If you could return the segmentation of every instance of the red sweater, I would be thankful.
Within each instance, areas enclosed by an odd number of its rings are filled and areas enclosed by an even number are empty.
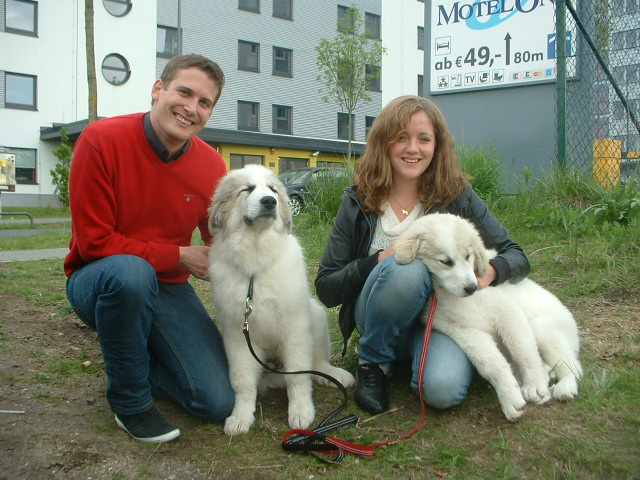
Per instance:
[[[187,281],[189,273],[178,265],[179,247],[190,245],[193,232],[197,227],[206,245],[212,239],[207,224],[207,212],[211,197],[220,178],[226,174],[226,166],[220,154],[199,138],[193,137],[186,152],[176,161],[165,163],[158,158],[146,139],[143,126],[143,113],[110,118],[94,122],[83,131],[74,148],[69,184],[72,219],[72,234],[69,253],[64,262],[65,274],[69,275],[90,262],[113,255],[128,254],[144,258],[155,268],[159,282],[180,283]]]

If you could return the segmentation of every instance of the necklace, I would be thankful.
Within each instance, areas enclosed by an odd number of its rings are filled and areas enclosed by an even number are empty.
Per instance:
[[[419,200],[414,200],[413,203],[410,208],[405,208],[393,195],[389,194],[389,197],[393,200],[394,200],[397,205],[401,208],[401,211],[403,215],[408,216],[410,212],[411,211],[412,211],[418,201]]]

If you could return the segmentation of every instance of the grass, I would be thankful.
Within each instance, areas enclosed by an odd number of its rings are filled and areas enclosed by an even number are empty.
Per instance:
[[[446,478],[451,479],[640,479],[640,303],[636,289],[640,281],[640,219],[633,217],[625,226],[605,222],[598,224],[588,206],[597,202],[592,192],[569,175],[565,185],[557,175],[542,189],[527,181],[518,195],[491,196],[490,207],[528,254],[533,268],[531,276],[560,297],[573,312],[581,330],[581,358],[585,371],[578,398],[570,402],[528,407],[524,419],[513,425],[503,419],[494,391],[481,379],[474,380],[467,400],[461,406],[447,411],[428,410],[424,427],[410,439],[379,449],[373,458],[348,457],[338,466],[329,466],[308,455],[283,453],[279,445],[286,428],[286,401],[280,392],[271,393],[260,400],[256,423],[249,435],[230,438],[223,436],[220,425],[206,425],[183,414],[177,407],[162,406],[180,419],[185,436],[179,443],[159,447],[164,454],[200,465],[202,472],[225,473],[225,478],[275,478],[388,479]],[[21,296],[27,303],[47,308],[53,316],[73,316],[64,296],[64,277],[60,260],[0,264],[0,293]],[[360,423],[341,429],[335,436],[358,443],[373,443],[397,437],[412,429],[420,416],[420,405],[409,386],[407,374],[399,370],[391,382],[392,412],[373,418],[356,409],[350,396],[348,412],[360,415]],[[307,254],[310,285],[332,226],[312,211],[296,217],[293,231],[299,238]],[[32,382],[67,382],[96,381],[101,372],[80,370],[66,359],[33,350],[44,364]],[[68,233],[54,232],[16,239],[0,238],[0,250],[67,246]],[[315,396],[319,419],[340,401],[338,392],[316,387]],[[342,348],[337,327],[337,309],[329,309],[334,353]],[[207,283],[195,280],[193,284],[207,307],[213,312]],[[352,370],[356,361],[353,349],[339,364]],[[0,351],[9,347],[3,334],[6,318],[0,320]],[[153,466],[140,465],[139,476],[153,478]],[[116,435],[114,425],[98,425],[108,435]],[[80,350],[76,360],[86,358]]]

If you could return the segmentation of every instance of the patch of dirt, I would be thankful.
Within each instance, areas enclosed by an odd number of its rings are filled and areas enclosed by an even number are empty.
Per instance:
[[[0,328],[0,480],[81,479],[105,479],[130,480],[144,478],[168,480],[210,479],[269,480],[280,478],[332,478],[336,473],[357,472],[359,460],[352,460],[341,470],[331,470],[310,456],[284,454],[279,445],[286,427],[286,394],[274,394],[261,401],[254,428],[257,434],[231,438],[225,436],[220,425],[200,422],[169,402],[158,401],[158,407],[184,433],[178,440],[166,444],[148,445],[133,440],[117,428],[104,394],[106,381],[96,335],[72,314],[58,316],[59,306],[36,306],[15,295],[1,294],[2,316]],[[410,453],[399,464],[410,477],[400,475],[394,478],[433,478],[432,459],[424,463],[438,444],[431,439],[431,433],[440,432],[457,437],[461,445],[473,445],[479,456],[468,459],[479,469],[501,452],[497,439],[519,437],[517,426],[505,426],[495,395],[486,384],[478,383],[462,407],[443,412],[429,412],[428,425],[404,447]],[[598,364],[637,362],[640,355],[637,338],[640,321],[640,297],[584,299],[572,307],[581,331],[583,355]],[[366,438],[393,437],[409,430],[417,420],[420,407],[405,382],[394,382],[393,402],[406,409],[396,416],[389,415],[381,430],[372,422],[347,432],[346,437],[355,442],[363,433]],[[567,419],[562,431],[573,442],[590,435],[578,417],[565,415],[566,404],[557,403],[540,409],[530,408],[527,413],[528,423],[546,430],[549,418]],[[607,426],[608,438],[621,454],[637,443],[630,435],[637,427],[619,423]],[[335,391],[317,390],[325,399],[316,403],[330,412],[337,397]],[[591,471],[577,470],[589,478],[597,478]],[[387,462],[381,452],[378,467]],[[517,448],[545,449],[537,445]],[[612,436],[614,427],[621,431]],[[510,452],[518,459],[520,452]],[[369,475],[372,479],[386,475]]]
[[[106,383],[99,347],[95,334],[73,315],[58,317],[51,313],[51,308],[30,306],[20,297],[2,295],[3,327],[0,333],[0,411],[0,480],[44,479],[53,478],[78,479],[124,479],[145,478],[182,480],[189,479],[221,478],[226,475],[191,459],[191,455],[176,455],[176,450],[194,448],[187,442],[178,441],[160,445],[144,445],[129,438],[116,427],[104,394]],[[184,414],[171,404],[159,402],[162,410],[170,412],[172,419]],[[191,425],[199,426],[198,420],[191,420]],[[232,478],[259,478],[248,476],[234,476]],[[92,362],[84,368],[82,362]]]

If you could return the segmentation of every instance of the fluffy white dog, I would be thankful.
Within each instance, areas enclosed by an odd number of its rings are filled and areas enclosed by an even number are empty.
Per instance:
[[[231,383],[235,393],[235,404],[231,415],[226,419],[224,430],[227,435],[247,433],[253,423],[259,383],[265,379],[265,369],[252,357],[243,333],[249,283],[253,278],[252,312],[248,318],[250,337],[255,352],[262,361],[279,364],[284,371],[316,370],[334,377],[348,388],[355,383],[353,376],[345,370],[330,365],[330,345],[326,313],[317,300],[311,297],[302,250],[296,237],[291,234],[292,218],[285,188],[272,171],[262,166],[252,165],[231,172],[222,179],[212,200],[209,225],[215,238],[210,250],[210,275],[213,298],[229,363]],[[315,418],[311,376],[307,374],[277,375],[286,386],[288,397],[288,422],[291,428],[308,428]],[[319,383],[330,386],[334,384],[321,377],[313,376]]]
[[[525,279],[517,283],[506,283],[477,291],[476,273],[483,275],[494,252],[486,250],[475,227],[467,220],[451,214],[430,214],[416,220],[395,244],[395,257],[399,263],[408,263],[418,257],[425,263],[432,275],[435,294],[438,301],[433,328],[451,337],[465,352],[480,374],[490,382],[496,390],[503,412],[508,420],[514,421],[522,416],[526,400],[544,404],[551,396],[562,401],[577,396],[577,380],[583,372],[578,359],[579,341],[577,326],[571,313],[555,296],[531,280]],[[558,379],[549,391],[549,376]],[[512,370],[509,359],[517,371]]]

